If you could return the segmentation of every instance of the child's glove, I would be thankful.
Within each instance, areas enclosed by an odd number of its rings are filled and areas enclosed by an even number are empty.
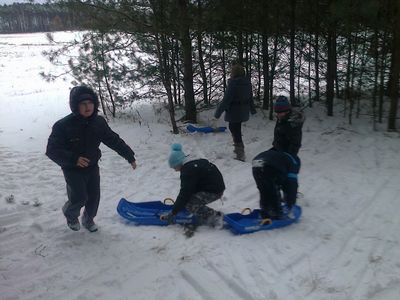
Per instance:
[[[174,224],[175,222],[175,214],[171,213],[166,213],[161,215],[160,216],[160,220],[167,222],[169,224]]]

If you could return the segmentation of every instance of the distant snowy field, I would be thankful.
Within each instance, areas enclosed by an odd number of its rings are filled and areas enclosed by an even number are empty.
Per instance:
[[[45,83],[37,73],[54,68],[39,54],[49,47],[44,34],[21,34],[0,36],[0,300],[49,299],[265,299],[400,300],[400,217],[400,161],[399,157],[400,139],[399,133],[373,132],[369,119],[357,119],[351,127],[338,111],[335,118],[326,118],[322,104],[306,110],[307,119],[304,128],[303,147],[300,152],[303,164],[300,179],[300,192],[304,195],[297,201],[303,208],[303,216],[299,224],[278,230],[237,236],[226,230],[200,229],[192,239],[185,239],[181,227],[139,227],[128,224],[117,215],[116,206],[121,196],[133,201],[145,201],[176,197],[179,189],[179,174],[168,168],[167,159],[171,142],[182,142],[185,153],[212,160],[223,173],[227,187],[223,201],[214,202],[213,207],[227,213],[237,211],[245,207],[258,208],[258,193],[251,174],[251,158],[271,145],[274,123],[264,118],[260,112],[244,126],[244,139],[248,160],[244,163],[232,159],[231,139],[229,133],[172,135],[165,112],[154,115],[156,105],[141,105],[137,107],[142,118],[140,124],[127,119],[111,120],[110,125],[137,153],[138,169],[133,171],[127,162],[106,147],[102,147],[103,157],[100,163],[102,180],[102,199],[96,220],[100,228],[98,233],[90,233],[85,230],[73,232],[66,227],[61,208],[66,199],[65,185],[61,170],[44,155],[48,135],[54,122],[69,113],[68,98],[70,82]],[[72,37],[73,33],[56,33],[56,40]],[[200,119],[207,123],[212,111],[201,114]],[[6,201],[12,193],[15,201]]]

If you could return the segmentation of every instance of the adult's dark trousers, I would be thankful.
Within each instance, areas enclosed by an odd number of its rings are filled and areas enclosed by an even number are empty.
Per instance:
[[[229,122],[229,129],[232,135],[234,144],[243,144],[242,135],[242,122]]]
[[[100,177],[98,165],[86,168],[74,170],[63,170],[66,184],[68,200],[63,207],[63,213],[68,220],[78,218],[82,207],[85,207],[85,212],[86,216],[92,219],[96,216],[98,209],[100,198]]]
[[[275,215],[279,215],[282,211],[281,204],[280,187],[282,180],[282,174],[277,170],[273,168],[268,166],[262,167],[252,167],[253,176],[255,180],[257,187],[260,193],[260,207],[262,211],[267,213],[271,213]]]

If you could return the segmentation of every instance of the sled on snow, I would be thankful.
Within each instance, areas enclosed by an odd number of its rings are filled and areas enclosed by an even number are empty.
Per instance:
[[[292,209],[291,213],[280,220],[262,219],[260,215],[260,210],[256,209],[252,211],[248,214],[244,214],[244,210],[242,213],[232,213],[224,215],[224,221],[229,229],[236,234],[244,234],[251,233],[262,230],[270,230],[285,227],[297,222],[300,219],[302,212],[301,206],[295,205]]]
[[[192,133],[195,132],[208,133],[225,132],[225,129],[226,131],[227,127],[210,127],[212,126],[197,127],[191,124],[190,124],[186,127],[188,131]]]
[[[291,213],[285,216],[285,218],[280,220],[262,219],[260,215],[260,210],[256,209],[252,211],[250,209],[246,209],[240,213],[232,213],[224,215],[224,227],[231,230],[234,234],[245,234],[263,230],[270,230],[288,226],[299,221],[302,213],[301,206],[295,205],[292,209]],[[159,216],[171,212],[173,205],[165,203],[170,199],[173,204],[173,200],[168,198],[163,201],[135,202],[131,202],[123,198],[118,202],[117,211],[120,216],[136,225],[146,225],[165,226],[169,225],[166,220],[161,220]],[[186,210],[182,210],[177,215],[175,219],[175,224],[194,224],[196,221],[194,216]],[[245,210],[249,210],[250,214],[244,214]]]
[[[165,198],[164,202],[160,201],[138,202],[130,202],[122,197],[119,202],[117,207],[117,211],[120,216],[136,225],[152,225],[165,226],[169,224],[165,221],[160,219],[161,215],[171,212],[173,204],[165,204],[169,200]],[[187,211],[183,210],[178,213],[175,220],[177,224],[190,224],[195,222],[194,216]]]

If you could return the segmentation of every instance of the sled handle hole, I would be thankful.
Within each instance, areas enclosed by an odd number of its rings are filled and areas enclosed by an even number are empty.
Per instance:
[[[260,223],[260,225],[270,225],[272,224],[272,220],[269,218],[264,218],[266,219],[262,219]]]
[[[167,204],[168,200],[169,201],[173,204],[174,204],[174,200],[171,198],[168,197],[164,199],[163,203],[166,204]]]
[[[243,209],[242,209],[241,213],[242,215],[246,213],[247,214],[249,214],[253,211],[249,208],[245,208]]]

